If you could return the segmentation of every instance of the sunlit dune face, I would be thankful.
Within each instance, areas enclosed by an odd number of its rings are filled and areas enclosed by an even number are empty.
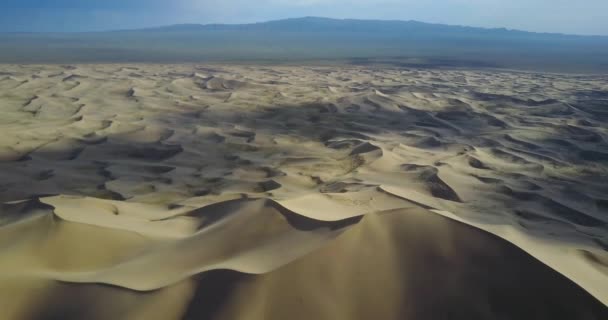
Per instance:
[[[69,66],[53,65],[4,66],[0,78],[0,281],[0,299],[6,319],[424,319],[448,317],[494,319],[604,319],[607,313],[606,250],[608,138],[606,103],[608,80],[602,75],[564,75],[478,70],[419,69],[381,65],[330,65],[314,66],[90,64]]]

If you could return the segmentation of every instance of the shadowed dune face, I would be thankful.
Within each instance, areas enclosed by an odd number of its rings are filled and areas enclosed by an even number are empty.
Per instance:
[[[285,319],[368,319],[372,318],[393,319],[599,319],[608,315],[604,305],[590,301],[588,296],[569,281],[507,242],[481,231],[419,209],[389,211],[365,216],[363,221],[323,248],[273,272],[262,275],[240,275],[225,271],[201,275],[196,292],[184,319]],[[208,299],[219,302],[211,304],[200,303]],[[210,292],[215,292],[224,299],[210,296]],[[527,290],[521,290],[524,283]]]
[[[418,208],[387,211],[367,215],[337,238],[324,246],[282,267],[260,275],[247,274],[228,270],[213,270],[156,290],[143,292],[105,285],[67,283],[27,278],[3,279],[3,288],[12,289],[10,295],[3,289],[2,298],[10,307],[3,312],[16,319],[208,319],[337,319],[368,319],[375,316],[384,319],[573,319],[603,319],[608,313],[606,307],[569,280],[504,240],[477,229]],[[150,269],[144,268],[138,271],[154,282]],[[176,251],[184,258],[188,252]],[[172,265],[180,265],[172,258]],[[15,308],[21,302],[22,310]]]
[[[500,72],[416,70],[367,67],[275,67],[119,65],[90,65],[82,66],[5,66],[0,81],[0,201],[30,200],[5,204],[0,210],[0,259],[12,262],[1,267],[0,288],[16,291],[9,319],[97,318],[198,319],[281,319],[300,309],[294,317],[327,319],[412,318],[502,318],[602,319],[607,311],[595,298],[607,303],[608,189],[608,130],[605,126],[608,80],[601,76],[570,76]],[[442,214],[503,237],[557,271],[552,270],[502,239],[435,215]],[[64,304],[77,295],[82,308]]]
[[[431,207],[470,214],[521,217],[520,211],[565,227],[597,227],[606,224],[605,208],[608,186],[604,183],[608,146],[604,115],[606,79],[599,76],[564,76],[464,71],[436,71],[364,68],[141,66],[87,66],[73,67],[6,67],[5,76],[1,79],[3,140],[0,146],[1,200],[27,199],[39,195],[72,194],[167,205],[182,205],[219,196],[247,194],[282,199],[313,193],[348,193],[390,184],[421,194],[415,200]]]

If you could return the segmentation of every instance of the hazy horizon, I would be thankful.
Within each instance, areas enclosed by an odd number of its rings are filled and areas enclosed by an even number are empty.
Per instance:
[[[62,0],[56,1],[32,0],[8,0],[0,4],[0,32],[80,32],[146,28],[177,24],[242,24],[311,16],[341,19],[392,20],[412,20],[424,22],[487,28],[503,28],[534,32],[560,33],[576,35],[608,35],[608,20],[605,13],[608,9],[608,2],[597,0],[586,1],[584,5],[572,6],[571,2],[560,0],[556,1],[540,0],[531,1],[517,0],[513,1],[447,0],[435,1],[431,4],[410,0],[299,0],[295,1],[273,0],[264,0],[253,3],[242,0],[219,1],[215,0],[178,0],[169,2],[160,0],[92,1]]]
[[[335,63],[360,64],[380,63],[398,66],[495,68],[577,73],[608,73],[608,37],[586,37],[471,28],[408,22],[369,20],[337,20],[317,18],[304,18],[233,27],[226,25],[219,27],[178,26],[155,29],[119,32],[26,34],[0,33],[0,63],[37,63],[172,62],[264,62],[283,63],[290,62],[331,61]]]
[[[499,26],[493,27],[443,23],[423,21],[414,19],[407,20],[399,19],[373,19],[351,18],[335,18],[323,16],[295,16],[276,19],[247,22],[234,22],[230,23],[212,22],[208,23],[186,22],[128,28],[120,28],[93,30],[75,31],[55,31],[51,30],[43,31],[0,31],[0,34],[21,33],[55,33],[59,34],[64,33],[68,34],[87,33],[98,33],[122,31],[135,31],[161,29],[169,27],[182,26],[205,26],[222,25],[229,26],[252,25],[269,23],[283,21],[310,19],[324,19],[340,21],[354,21],[377,22],[410,22],[421,23],[431,25],[440,25],[452,27],[461,27],[478,29],[497,30],[503,29],[510,31],[517,31],[542,34],[588,37],[608,37],[608,34],[603,35],[597,34],[578,34],[558,32],[542,31],[535,31],[513,28]]]

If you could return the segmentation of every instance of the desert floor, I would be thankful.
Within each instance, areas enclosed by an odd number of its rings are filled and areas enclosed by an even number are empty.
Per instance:
[[[541,74],[501,71],[396,69],[388,67],[320,66],[132,65],[25,66],[3,65],[0,71],[0,319],[608,319],[608,76]]]

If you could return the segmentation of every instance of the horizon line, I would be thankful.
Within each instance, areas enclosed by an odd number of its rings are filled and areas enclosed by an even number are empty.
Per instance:
[[[427,22],[418,20],[382,19],[339,18],[334,18],[318,16],[301,16],[297,17],[288,17],[284,18],[242,23],[202,23],[190,22],[134,28],[120,29],[88,30],[89,31],[0,31],[0,34],[75,34],[98,33],[124,32],[135,31],[150,31],[155,29],[159,29],[177,26],[198,26],[202,27],[215,26],[241,26],[256,25],[268,23],[292,20],[315,19],[322,19],[338,21],[356,21],[379,22],[392,22],[413,23],[460,28],[467,28],[485,30],[502,30],[512,32],[519,32],[544,35],[585,37],[608,38],[608,35],[592,34],[581,34],[554,32],[545,32],[531,31],[519,29],[513,29],[505,27],[484,27],[467,25]]]

